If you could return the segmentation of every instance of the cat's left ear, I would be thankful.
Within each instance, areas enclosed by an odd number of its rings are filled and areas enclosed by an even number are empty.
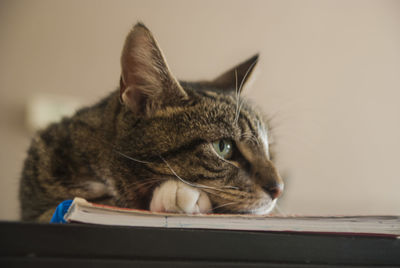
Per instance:
[[[245,87],[245,86],[249,84],[250,78],[252,78],[252,75],[259,58],[259,54],[257,53],[248,59],[235,66],[213,80],[207,83],[225,92],[234,92],[238,91],[240,94]]]
[[[162,52],[152,34],[142,23],[137,23],[127,37],[125,43],[122,53],[121,60],[122,73],[120,83],[120,98],[122,103],[129,107],[131,111],[138,115],[149,115],[158,109],[161,109],[165,107],[178,105],[187,98],[187,94],[170,71]]]

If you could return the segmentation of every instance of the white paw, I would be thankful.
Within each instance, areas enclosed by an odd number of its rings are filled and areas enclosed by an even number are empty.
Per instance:
[[[184,213],[188,214],[199,213],[210,213],[212,209],[211,203],[206,193],[196,188],[190,186],[179,181],[172,180],[168,180],[160,185],[154,190],[152,199],[150,205],[150,210],[156,212],[163,212]]]

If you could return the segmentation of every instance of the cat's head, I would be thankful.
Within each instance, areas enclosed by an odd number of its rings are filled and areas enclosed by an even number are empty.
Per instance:
[[[141,177],[143,188],[150,189],[164,180],[173,179],[184,181],[208,194],[215,212],[248,213],[267,213],[273,208],[283,189],[283,183],[271,159],[268,136],[268,128],[262,115],[241,97],[241,93],[249,79],[258,59],[258,54],[224,73],[212,81],[190,82],[179,82],[170,71],[163,55],[150,31],[143,24],[137,24],[128,36],[121,56],[122,72],[120,86],[120,99],[126,109],[124,125],[118,139],[118,145],[121,151],[132,160],[132,172]],[[137,197],[128,190],[124,190],[126,202]],[[127,181],[124,186],[138,185]],[[138,192],[137,187],[130,190]]]

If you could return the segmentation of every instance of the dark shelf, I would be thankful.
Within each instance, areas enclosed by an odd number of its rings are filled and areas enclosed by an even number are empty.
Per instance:
[[[93,225],[69,224],[42,224],[11,222],[0,222],[0,267],[62,267],[66,266],[83,267],[226,267],[332,267],[343,266],[347,267],[356,266],[400,266],[400,240],[392,237],[378,237],[366,236],[288,233],[211,230],[128,227],[116,227]]]

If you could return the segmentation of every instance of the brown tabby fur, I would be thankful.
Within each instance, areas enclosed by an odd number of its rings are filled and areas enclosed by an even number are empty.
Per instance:
[[[205,190],[217,212],[227,212],[248,213],[263,202],[259,195],[260,189],[276,198],[281,192],[282,182],[273,164],[260,144],[259,126],[266,127],[266,122],[259,113],[237,96],[258,60],[257,55],[228,71],[213,81],[194,82],[179,82],[173,77],[155,40],[145,26],[138,23],[127,37],[121,60],[122,70],[120,88],[93,106],[81,109],[74,115],[50,126],[40,132],[33,138],[22,173],[20,193],[22,220],[48,221],[57,204],[64,200],[79,196],[95,202],[133,208],[148,209],[154,188],[166,179],[176,179],[175,173],[186,181],[211,186]],[[230,139],[237,143],[233,157],[235,165],[221,160],[210,148],[210,143],[223,138]],[[246,148],[246,154],[239,148]]]

